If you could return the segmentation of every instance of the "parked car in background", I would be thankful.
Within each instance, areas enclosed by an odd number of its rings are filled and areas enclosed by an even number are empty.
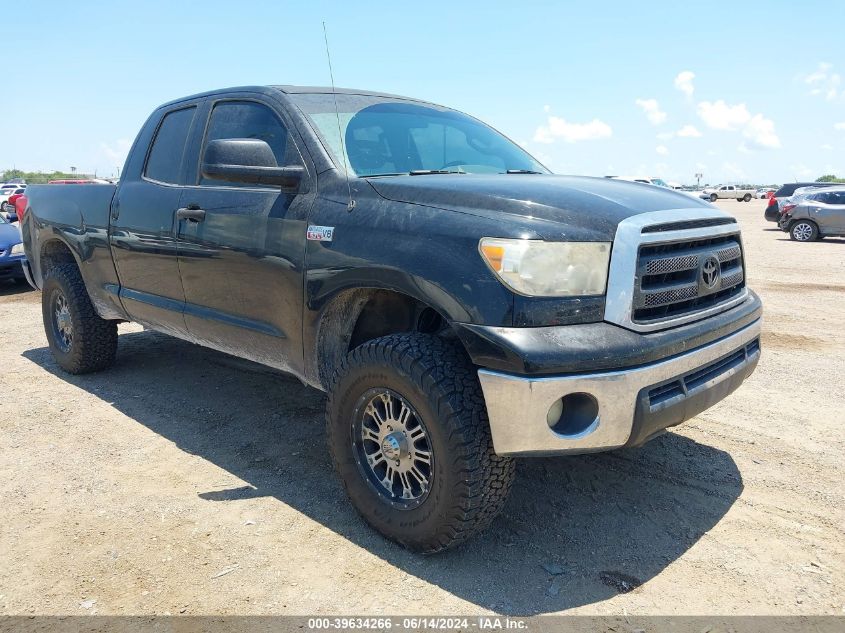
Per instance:
[[[14,208],[17,200],[21,197],[25,195],[25,189],[18,189],[11,195],[9,197],[7,201],[8,206]]]
[[[772,197],[775,191],[774,189],[766,188],[758,189],[755,197],[759,199],[768,199]]]
[[[612,179],[623,180],[631,182],[639,182],[645,184],[650,184],[667,188],[671,188],[663,179],[654,177],[632,176],[608,176]]]
[[[792,240],[804,242],[812,241],[829,236],[845,236],[845,186],[831,187],[815,189],[797,195],[784,201],[779,227],[790,234]]]
[[[17,226],[9,224],[5,214],[0,214],[0,280],[6,280],[11,279],[21,282],[26,280],[22,264],[25,260],[24,248],[22,242],[21,232]]]
[[[14,195],[19,195],[25,193],[25,188],[21,187],[15,188],[5,188],[0,191],[0,210],[4,213],[8,212],[10,208],[14,209],[14,201],[10,201],[10,197]]]
[[[722,185],[717,187],[704,189],[700,196],[702,198],[714,202],[719,199],[734,199],[747,202],[751,200],[756,194],[755,190],[748,187],[733,185]]]
[[[23,218],[27,203],[27,198],[25,194],[21,194],[14,202],[15,209],[14,213],[17,217],[17,221],[22,224]]]
[[[797,182],[793,183],[786,183],[776,190],[772,197],[769,199],[769,203],[764,213],[765,220],[772,222],[779,223],[781,216],[781,201],[794,195],[797,190],[809,187],[817,188],[836,187],[841,187],[842,183],[806,182]]]

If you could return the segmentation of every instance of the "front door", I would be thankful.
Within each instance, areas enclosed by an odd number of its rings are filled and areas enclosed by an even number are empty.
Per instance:
[[[265,186],[208,179],[198,173],[194,184],[185,188],[181,205],[191,217],[178,222],[179,264],[186,298],[185,319],[192,338],[205,345],[298,374],[302,373],[302,324],[303,274],[307,214],[314,193],[283,193],[279,186]],[[267,103],[254,100],[224,99],[211,104],[205,136],[198,150],[198,158],[203,155],[206,144],[213,139],[250,138],[264,140],[269,144],[280,167],[305,164],[285,124]],[[311,190],[307,175],[301,190]]]
[[[125,174],[112,209],[109,236],[114,260],[121,284],[120,297],[124,307],[132,320],[153,328],[184,335],[187,329],[182,315],[185,299],[179,273],[175,229],[175,216],[182,192],[184,153],[197,110],[196,104],[166,112],[159,122],[148,156],[136,174]]]
[[[813,195],[817,203],[812,208],[811,215],[816,221],[820,228],[821,234],[836,235],[845,233],[845,192],[840,192],[821,192]]]

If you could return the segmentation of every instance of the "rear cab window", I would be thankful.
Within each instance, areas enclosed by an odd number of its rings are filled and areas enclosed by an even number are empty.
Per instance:
[[[158,182],[168,184],[181,184],[182,164],[188,137],[196,110],[196,106],[191,106],[167,113],[158,128],[149,153],[144,170],[144,178]]]

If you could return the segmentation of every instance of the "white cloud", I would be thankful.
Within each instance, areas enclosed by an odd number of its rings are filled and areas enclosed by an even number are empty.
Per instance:
[[[729,105],[724,100],[718,100],[714,102],[703,101],[698,104],[697,109],[698,116],[712,129],[725,130],[735,130],[739,128],[750,120],[751,116],[745,104]]]
[[[607,124],[596,118],[586,123],[571,123],[560,117],[550,115],[547,120],[547,125],[538,127],[532,140],[542,143],[553,143],[557,138],[569,143],[581,141],[608,138],[612,136],[612,128]]]
[[[695,127],[691,125],[684,125],[677,133],[677,137],[696,138],[702,136],[701,132]]]
[[[753,116],[744,129],[743,134],[754,146],[761,148],[779,148],[781,143],[774,129],[774,122],[770,119],[765,118],[760,113]]]
[[[824,144],[820,146],[820,149],[827,150],[833,150],[834,148],[832,145],[828,144]]]
[[[800,164],[790,165],[790,169],[792,172],[795,180],[807,179],[815,175],[814,170],[810,169],[806,165],[798,163]]]
[[[675,77],[674,84],[675,88],[684,93],[688,98],[692,98],[694,90],[693,81],[695,74],[690,71],[682,71]]]
[[[834,100],[845,92],[840,90],[840,86],[842,81],[840,74],[834,72],[831,64],[823,62],[819,64],[816,70],[804,77],[804,83],[811,87],[810,94],[821,96],[828,100]]]
[[[547,113],[549,113],[551,109],[550,105],[544,105],[543,107],[543,111]]]
[[[103,155],[115,166],[122,168],[125,162],[129,150],[131,146],[131,142],[126,139],[119,139],[112,144],[109,144],[104,142],[100,143],[100,148]]]
[[[742,134],[749,142],[751,149],[769,149],[781,147],[781,142],[774,129],[774,122],[760,114],[756,114],[752,116],[744,103],[730,105],[721,99],[714,102],[703,101],[697,105],[697,112],[701,119],[712,129],[731,131],[742,130]],[[744,151],[750,148],[744,142],[741,147]]]
[[[746,180],[747,178],[746,172],[742,168],[742,167],[732,162],[726,162],[722,164],[722,168],[727,177],[728,180],[734,179],[735,180]]]
[[[656,136],[658,140],[668,140],[672,139],[675,135],[675,133],[671,132],[661,132],[663,133],[658,133]]]
[[[667,155],[670,153],[669,152],[668,148],[664,145],[658,145],[655,150],[658,154],[663,155]]]
[[[667,116],[666,112],[660,110],[657,100],[653,99],[636,99],[635,101],[636,105],[642,108],[650,122],[655,125],[658,125],[662,123],[666,120]]]
[[[833,125],[835,130],[844,131],[845,131],[845,122],[838,122]]]

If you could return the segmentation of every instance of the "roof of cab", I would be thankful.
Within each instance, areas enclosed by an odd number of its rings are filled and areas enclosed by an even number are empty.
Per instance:
[[[242,86],[217,89],[191,95],[172,100],[159,106],[161,108],[171,106],[186,101],[206,97],[235,92],[247,92],[268,93],[274,91],[286,94],[329,94],[333,93],[382,97],[426,103],[419,99],[375,91],[358,89],[338,88],[314,86],[272,85],[270,86]]]

